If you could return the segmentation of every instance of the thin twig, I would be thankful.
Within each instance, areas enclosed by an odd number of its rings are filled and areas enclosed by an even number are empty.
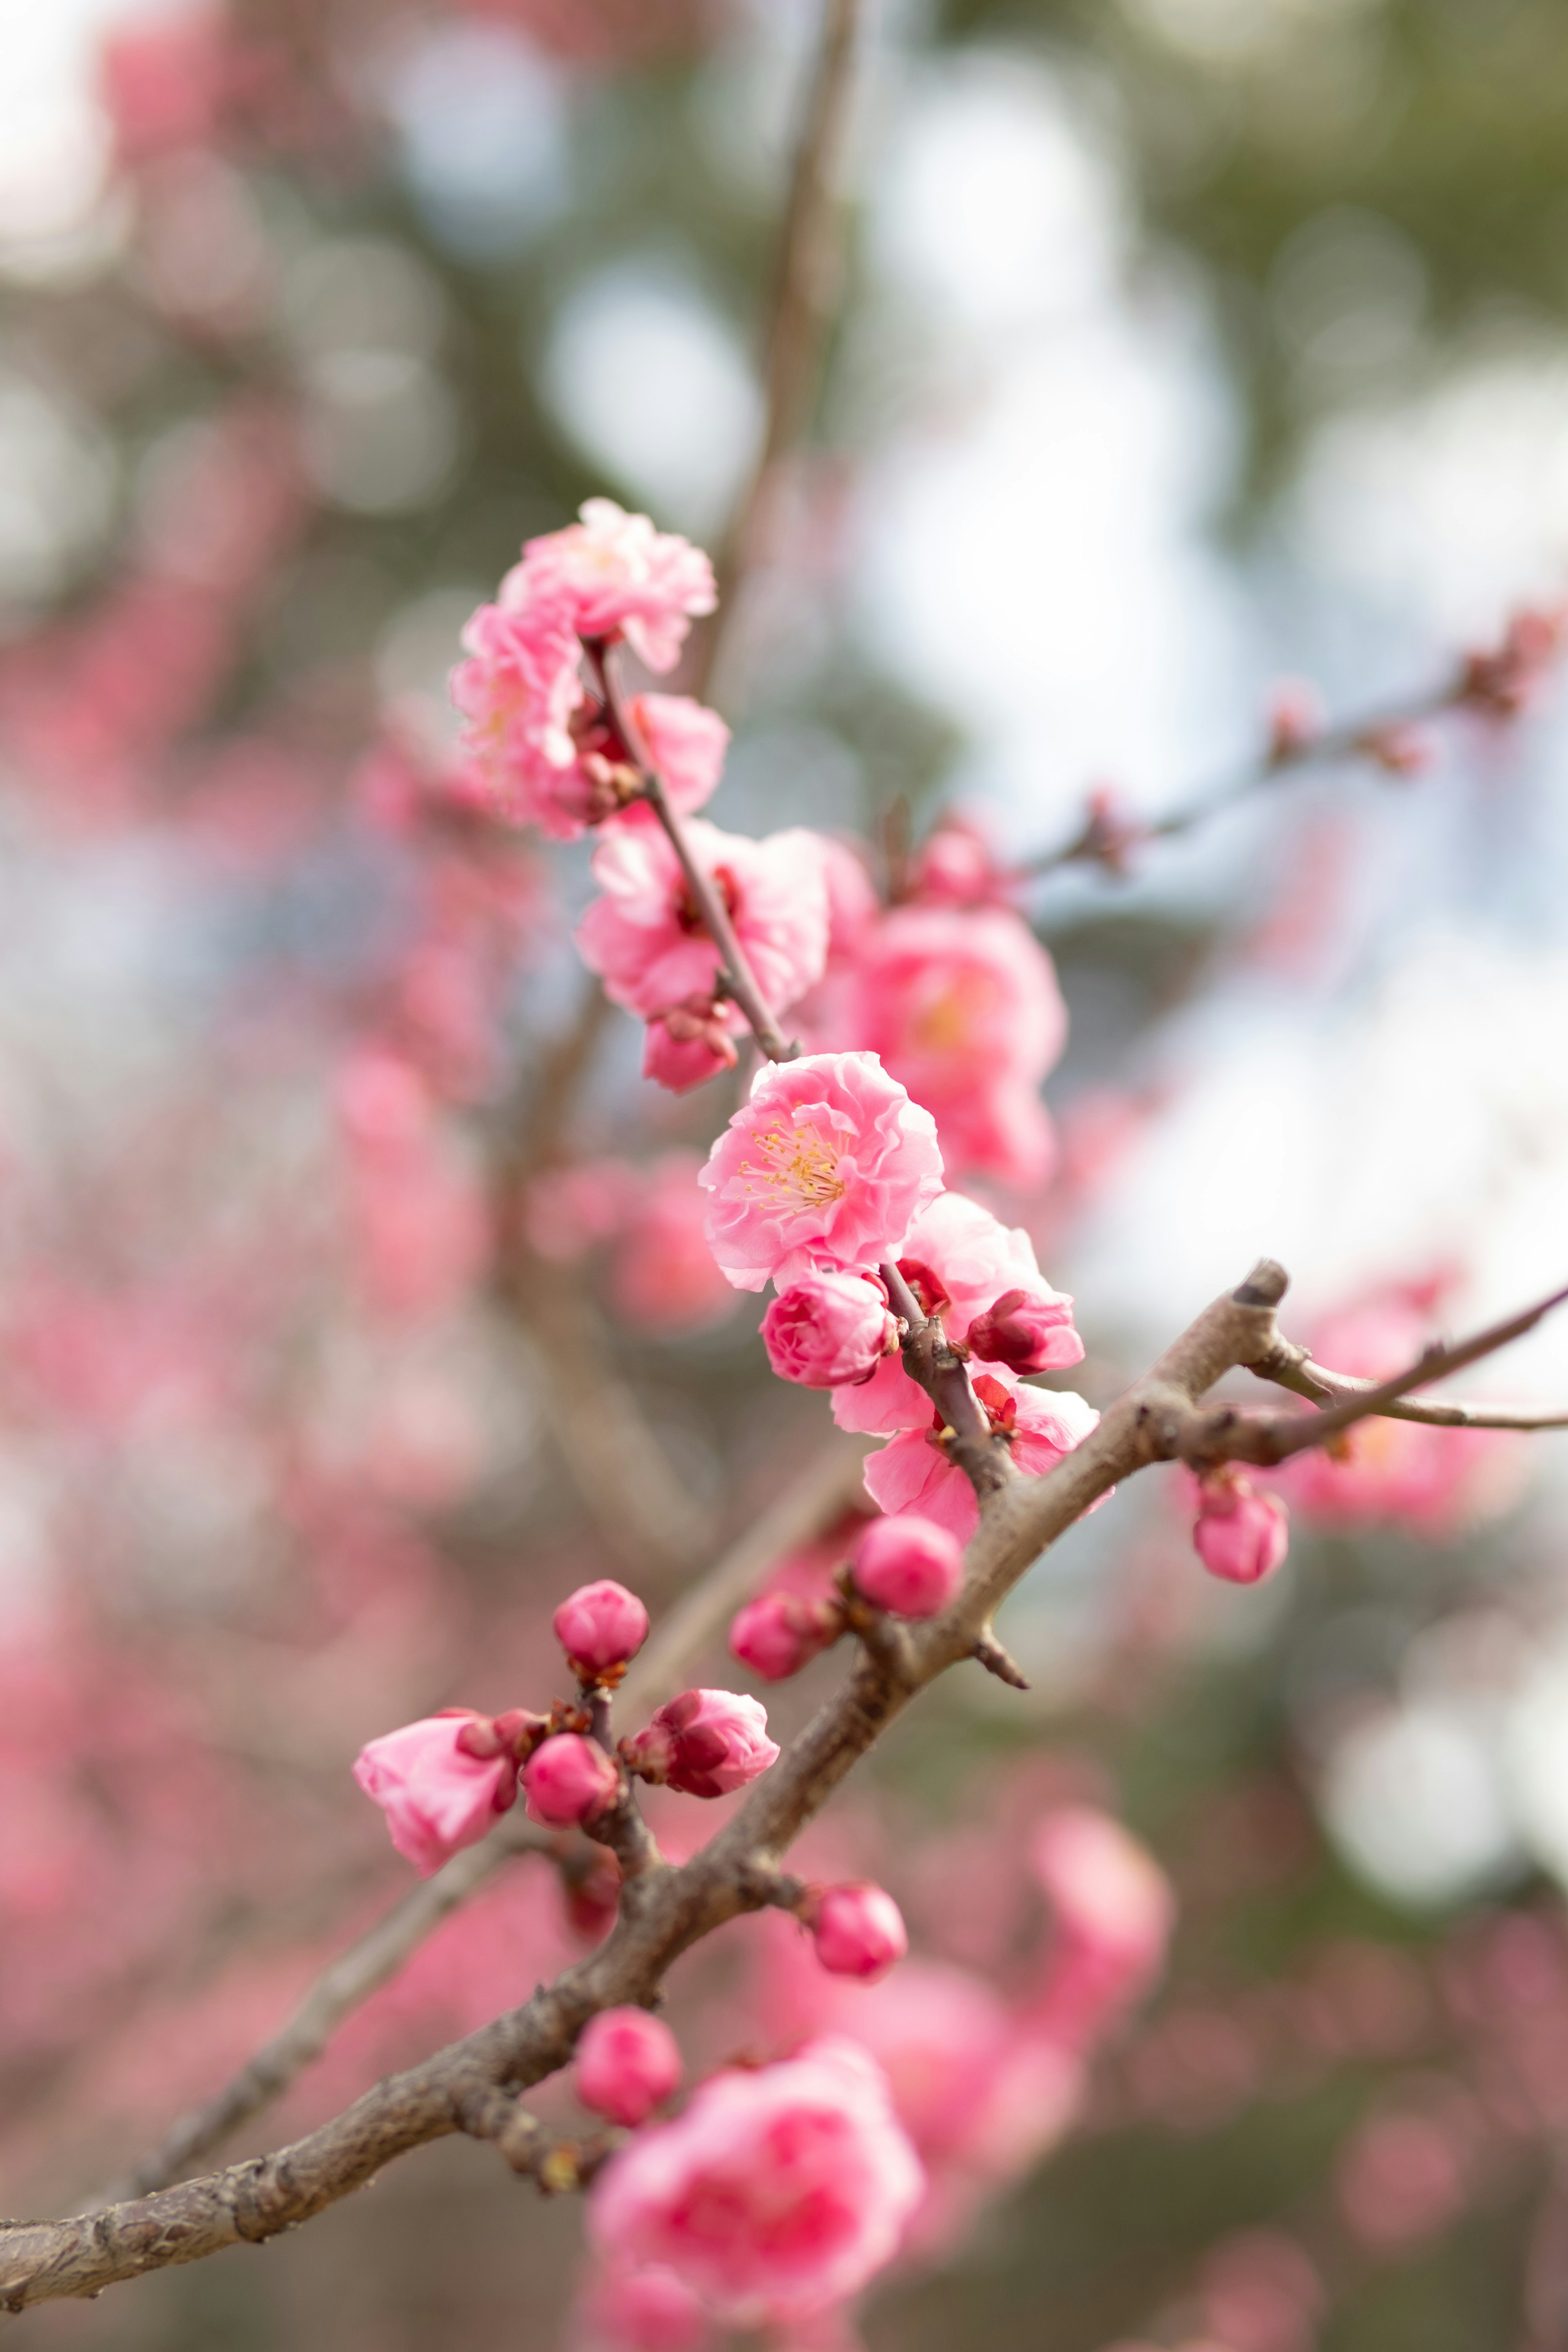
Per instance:
[[[1379,1416],[1427,1426],[1541,1433],[1568,1427],[1568,1409],[1553,1408],[1544,1410],[1493,1404],[1418,1401],[1407,1397],[1392,1400],[1379,1409]],[[1257,1375],[1317,1403],[1368,1394],[1378,1384],[1371,1380],[1338,1372],[1317,1363],[1307,1351],[1281,1339],[1279,1353],[1267,1364],[1247,1367]]]

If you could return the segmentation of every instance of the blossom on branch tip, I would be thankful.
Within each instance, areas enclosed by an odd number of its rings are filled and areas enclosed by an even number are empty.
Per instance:
[[[847,2039],[825,2036],[782,2062],[752,2072],[726,2071],[701,2085],[679,2120],[646,2129],[597,2176],[588,2201],[589,2231],[606,2258],[667,2266],[726,2325],[747,2327],[808,2316],[856,2294],[891,2258],[924,2189],[923,2169],[890,2104],[886,2077],[867,2053]]]
[[[577,2044],[575,2075],[577,2095],[584,2105],[619,2126],[636,2128],[679,2087],[683,2069],[679,2045],[667,2024],[639,2007],[623,2006],[601,2011],[590,2020]]]
[[[978,1507],[968,1477],[951,1461],[928,1417],[924,1429],[900,1429],[881,1450],[868,1457],[864,1473],[867,1489],[885,1514],[917,1513],[952,1532],[962,1542],[967,1542],[979,1525]],[[1025,1388],[1004,1368],[973,1377],[973,1385],[994,1429],[1007,1435],[1015,1465],[1026,1475],[1040,1476],[1086,1437],[1098,1423],[1100,1414],[1075,1392]]]
[[[363,1790],[384,1811],[394,1845],[427,1877],[456,1852],[479,1840],[515,1801],[518,1779],[517,1748],[497,1734],[495,1721],[468,1710],[454,1710],[408,1725],[366,1744],[353,1766],[353,1777]]]
[[[619,1794],[620,1778],[615,1760],[593,1741],[576,1733],[559,1733],[544,1739],[523,1768],[522,1781],[529,1816],[547,1827],[564,1828],[585,1822],[612,1804]]]
[[[621,1755],[631,1771],[642,1778],[703,1799],[719,1798],[746,1786],[773,1764],[781,1751],[767,1734],[765,1710],[754,1696],[721,1690],[699,1689],[685,1692],[660,1707],[642,1731],[621,1743]]]
[[[711,563],[706,554],[678,535],[658,532],[647,516],[627,513],[607,497],[585,500],[578,522],[527,541],[521,562],[507,574],[500,593],[502,607],[528,614],[542,606],[564,614],[568,626],[583,638],[607,641],[623,636],[647,667],[661,674],[675,666],[691,618],[711,614],[717,603]]]
[[[841,1636],[845,1622],[842,1606],[836,1597],[815,1598],[799,1592],[775,1591],[762,1595],[744,1606],[732,1621],[730,1635],[731,1654],[765,1680],[775,1681],[792,1677]]]
[[[942,1189],[942,1164],[933,1119],[881,1066],[874,1054],[816,1054],[760,1069],[748,1099],[716,1141],[699,1181],[710,1194],[708,1236],[717,1263],[735,1287],[760,1291],[770,1277],[781,1286],[824,1265],[848,1271],[898,1255],[912,1222]]]
[[[649,1623],[647,1609],[639,1599],[614,1580],[605,1579],[577,1589],[555,1611],[552,1626],[580,1681],[615,1681],[647,1640]]]
[[[963,1547],[946,1527],[910,1512],[871,1521],[862,1533],[854,1556],[855,1584],[866,1599],[899,1616],[917,1621],[937,1615],[955,1595],[963,1581]]]
[[[1226,1581],[1251,1585],[1263,1580],[1282,1564],[1289,1546],[1287,1507],[1274,1495],[1258,1492],[1244,1475],[1227,1467],[1203,1478],[1192,1538],[1199,1559],[1210,1573]]]
[[[898,1345],[898,1328],[888,1307],[886,1288],[875,1276],[814,1270],[800,1276],[771,1302],[760,1328],[772,1369],[780,1378],[813,1388],[831,1388],[868,1380],[879,1361]]]
[[[875,1982],[908,1953],[908,1936],[900,1912],[889,1895],[871,1882],[854,1882],[810,1891],[799,1916],[812,1935],[818,1961],[828,1973]]]

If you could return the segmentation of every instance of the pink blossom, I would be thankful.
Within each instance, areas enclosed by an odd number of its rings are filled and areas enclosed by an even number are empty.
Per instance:
[[[673,847],[662,830],[646,823],[615,827],[595,854],[591,869],[603,895],[589,907],[574,935],[584,961],[602,977],[611,1000],[648,1019],[696,999],[710,1001],[721,959],[703,925]],[[776,1013],[793,1004],[821,974],[826,951],[828,909],[816,837],[799,828],[758,840],[721,833],[700,819],[689,822],[685,829],[693,861],[716,885],[764,1000]],[[742,1016],[731,1011],[730,1026],[743,1026]]]
[[[917,1513],[951,1531],[962,1542],[967,1542],[979,1525],[978,1507],[969,1481],[936,1443],[934,1428],[900,1431],[866,1462],[865,1485],[884,1514]],[[1022,1386],[1005,1368],[975,1377],[973,1383],[994,1427],[1010,1433],[1014,1462],[1027,1475],[1041,1475],[1094,1429],[1100,1415],[1074,1392],[1041,1391]]]
[[[774,1590],[747,1603],[735,1616],[730,1631],[731,1654],[765,1680],[782,1680],[794,1675],[838,1638],[844,1628],[843,1610],[836,1596],[815,1598],[800,1593]]]
[[[1072,1324],[1072,1298],[1055,1290],[1041,1275],[1028,1234],[1021,1228],[1005,1228],[991,1212],[961,1192],[944,1192],[925,1209],[910,1228],[898,1262],[926,1311],[939,1313],[952,1339],[962,1341],[1000,1297],[1015,1290],[1022,1295],[1021,1311],[1037,1320],[1041,1332],[1041,1369],[1063,1369],[1081,1360],[1084,1347]],[[900,1428],[925,1428],[929,1420],[929,1400],[892,1358],[863,1389],[837,1391],[833,1414],[839,1426],[857,1433],[888,1434]]]
[[[1018,1374],[1037,1373],[1049,1368],[1059,1350],[1059,1339],[1064,1328],[1071,1329],[1071,1302],[1059,1300],[1046,1303],[1019,1287],[1006,1291],[970,1328],[966,1340],[973,1355],[984,1360],[1003,1362]]]
[[[875,1604],[907,1619],[921,1620],[938,1614],[956,1594],[963,1580],[963,1548],[948,1528],[910,1512],[871,1521],[861,1535],[854,1559],[855,1580],[862,1594]]]
[[[715,1265],[706,1239],[706,1202],[698,1181],[701,1160],[696,1152],[676,1151],[663,1154],[637,1171],[637,1190],[609,1265],[610,1298],[619,1320],[637,1330],[662,1337],[696,1332],[723,1319],[734,1309],[734,1294]]]
[[[631,698],[627,710],[651,765],[660,778],[670,803],[678,811],[689,814],[707,803],[721,779],[731,732],[720,715],[689,697],[648,693]],[[643,804],[634,803],[632,813],[643,822],[656,822]]]
[[[935,1117],[945,1157],[953,1168],[970,1168],[1021,1188],[1037,1184],[1049,1172],[1054,1149],[1049,1122],[1037,1092],[1040,1081],[1059,1056],[1066,1038],[1066,1016],[1050,959],[1018,916],[1005,909],[905,906],[887,913],[864,941],[850,983],[834,1000],[835,1034],[878,1054],[889,1070]]]
[[[575,1733],[559,1733],[543,1740],[524,1766],[522,1779],[529,1816],[547,1827],[572,1827],[594,1817],[615,1801],[619,1790],[619,1776],[614,1760],[598,1745]]]
[[[636,2128],[677,2089],[681,2079],[682,2061],[674,2035],[662,2021],[638,2007],[627,2006],[603,2011],[589,2021],[577,2044],[575,2074],[578,2097],[585,2106],[620,2126]]]
[[[1228,1581],[1247,1585],[1262,1580],[1283,1562],[1289,1544],[1287,1509],[1276,1496],[1254,1489],[1249,1480],[1229,1467],[1205,1477],[1200,1486],[1198,1512],[1192,1533],[1195,1550],[1209,1573]]]
[[[647,1611],[640,1600],[614,1580],[604,1579],[585,1585],[570,1595],[555,1611],[552,1626],[579,1679],[591,1681],[615,1675],[627,1664],[646,1641],[649,1626]]]
[[[818,1961],[828,1973],[871,1981],[879,1979],[908,1953],[908,1937],[902,1916],[889,1895],[870,1881],[837,1885],[813,1893],[803,1916],[812,1935]]]
[[[583,638],[606,640],[623,636],[649,669],[662,673],[675,666],[691,618],[712,613],[717,601],[709,557],[677,535],[658,532],[647,516],[628,514],[608,498],[593,498],[581,507],[579,522],[526,542],[521,562],[506,576],[500,591],[503,607],[527,613],[542,606],[564,615],[567,625]]]
[[[885,2078],[872,2058],[850,2042],[828,2037],[810,2043],[794,2057],[753,2072],[724,2072],[703,2084],[678,2121],[647,2129],[600,2174],[589,2199],[589,2229],[605,2254],[670,2268],[727,2326],[748,2326],[807,2315],[855,2294],[890,2259],[924,2187],[921,2167],[891,2107]]]
[[[482,1739],[465,1745],[465,1735],[474,1727],[489,1727],[489,1720],[471,1710],[454,1710],[411,1724],[366,1744],[354,1764],[353,1775],[360,1787],[385,1812],[394,1845],[427,1877],[457,1851],[479,1840],[515,1800],[518,1776],[516,1755]],[[489,1745],[490,1753],[475,1752]]]
[[[946,815],[914,853],[910,864],[908,897],[922,904],[965,908],[1006,901],[1008,877],[993,855],[989,841],[978,824],[960,815]]]
[[[670,1007],[650,1021],[646,1034],[642,1076],[677,1094],[691,1091],[738,1063],[737,1050],[724,1024],[726,1013],[710,995],[696,995],[681,1005]]]
[[[494,604],[480,605],[465,626],[461,638],[468,657],[451,672],[450,695],[464,721],[459,739],[460,751],[485,779],[500,811],[518,823],[536,823],[552,839],[574,839],[592,814],[570,723],[584,699],[577,642],[561,608],[537,603],[522,611]]]
[[[1270,1475],[1305,1520],[1329,1529],[1392,1522],[1428,1538],[1447,1538],[1499,1515],[1513,1502],[1524,1475],[1527,1442],[1510,1433],[1449,1429],[1371,1417],[1345,1432],[1333,1454],[1318,1448],[1296,1456]],[[1390,1286],[1320,1323],[1310,1334],[1311,1355],[1328,1368],[1363,1379],[1384,1379],[1414,1361],[1431,1335],[1431,1310],[1447,1285],[1440,1279]]]
[[[698,1689],[685,1692],[658,1709],[644,1730],[621,1745],[628,1768],[643,1778],[707,1800],[727,1795],[747,1785],[773,1764],[781,1750],[767,1735],[765,1709],[753,1696],[720,1690]]]
[[[1111,1816],[1089,1807],[1065,1806],[1049,1812],[1032,1839],[1031,1867],[1052,1904],[1054,1933],[1046,1980],[1026,2012],[1029,2024],[1075,2048],[1092,2041],[1149,1989],[1162,1968],[1175,1913],[1170,1883],[1151,1856]]]
[[[873,1276],[814,1270],[801,1276],[773,1301],[763,1318],[762,1334],[771,1366],[778,1377],[816,1389],[865,1381],[897,1343],[897,1327],[888,1307],[886,1287]]]
[[[748,1099],[716,1142],[699,1180],[711,1195],[707,1231],[715,1259],[735,1287],[759,1291],[770,1277],[783,1285],[820,1265],[848,1271],[898,1255],[912,1222],[942,1189],[942,1161],[932,1120],[882,1068],[873,1054],[813,1055],[760,1070]]]
[[[710,2340],[710,2324],[701,2303],[672,2271],[658,2265],[631,2269],[611,2256],[595,2262],[580,2310],[591,2352],[700,2352]]]

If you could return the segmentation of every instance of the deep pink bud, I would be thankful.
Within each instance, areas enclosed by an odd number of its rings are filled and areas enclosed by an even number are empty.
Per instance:
[[[831,1597],[813,1598],[794,1592],[775,1591],[760,1596],[739,1612],[731,1627],[730,1646],[733,1656],[769,1681],[784,1679],[797,1673],[840,1636],[845,1622],[841,1604]]]
[[[966,1343],[973,1354],[986,1360],[1003,1362],[1015,1371],[1024,1375],[1054,1368],[1063,1360],[1059,1334],[1073,1331],[1072,1299],[1055,1295],[1046,1298],[1016,1287],[1005,1293],[969,1326]]]
[[[886,1291],[879,1278],[858,1273],[824,1270],[805,1274],[772,1301],[760,1328],[773,1370],[782,1379],[816,1388],[830,1388],[868,1381],[879,1362],[897,1344],[897,1326],[888,1307]]]
[[[554,1632],[580,1680],[618,1679],[621,1671],[641,1647],[650,1628],[647,1612],[639,1599],[614,1580],[601,1580],[578,1589],[556,1610],[552,1622]]]
[[[619,1790],[619,1778],[614,1759],[595,1743],[578,1734],[562,1733],[545,1738],[524,1767],[522,1778],[530,1817],[548,1827],[563,1828],[584,1822],[613,1802]]]
[[[517,1785],[517,1755],[497,1733],[497,1724],[468,1710],[452,1710],[411,1724],[373,1741],[362,1750],[353,1768],[355,1781],[384,1811],[394,1845],[425,1875],[430,1875],[458,1850],[479,1840],[514,1801]]]
[[[1245,1584],[1256,1583],[1273,1572],[1285,1559],[1289,1542],[1287,1507],[1273,1494],[1258,1492],[1243,1475],[1225,1468],[1203,1479],[1193,1539],[1200,1560],[1211,1573],[1226,1580]]]
[[[616,2125],[635,2129],[679,2086],[683,2070],[679,2046],[668,2025],[638,2007],[624,2006],[603,2011],[590,2020],[576,2047],[576,2090],[582,2104]]]
[[[767,1735],[765,1710],[754,1696],[719,1690],[700,1689],[685,1692],[658,1709],[644,1730],[622,1744],[621,1752],[630,1769],[641,1777],[701,1798],[717,1798],[745,1786],[771,1766],[781,1750]]]
[[[908,1952],[908,1937],[900,1912],[889,1895],[873,1883],[857,1881],[813,1892],[802,1915],[813,1935],[817,1958],[827,1972],[871,1981],[880,1978]]]
[[[903,1513],[870,1521],[862,1533],[854,1556],[854,1580],[862,1595],[876,1605],[905,1618],[922,1619],[936,1615],[953,1597],[963,1581],[963,1554],[959,1541],[947,1528],[915,1514]]]
[[[670,1008],[650,1020],[646,1033],[643,1076],[676,1093],[690,1091],[736,1064],[738,1052],[710,1002],[705,1013],[699,999],[693,1004]]]

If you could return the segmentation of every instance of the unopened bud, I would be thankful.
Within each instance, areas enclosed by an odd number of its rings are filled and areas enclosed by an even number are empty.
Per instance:
[[[807,1273],[775,1297],[763,1318],[761,1332],[773,1370],[783,1379],[817,1389],[843,1386],[868,1381],[882,1358],[897,1346],[897,1327],[888,1307],[886,1289],[878,1277],[825,1269]]]
[[[578,1588],[554,1612],[553,1630],[580,1681],[584,1682],[616,1682],[647,1639],[650,1621],[642,1601],[615,1580],[605,1579]]]
[[[712,999],[698,999],[668,1009],[649,1021],[646,1035],[643,1075],[675,1093],[688,1092],[737,1064],[737,1051]]]
[[[947,1529],[915,1514],[904,1513],[870,1521],[862,1533],[854,1556],[855,1585],[868,1601],[901,1617],[922,1620],[939,1613],[957,1593],[963,1579],[963,1554],[956,1538]]]
[[[544,1739],[523,1769],[522,1781],[530,1816],[547,1827],[567,1828],[589,1820],[615,1801],[619,1791],[619,1776],[614,1760],[602,1748],[577,1733],[560,1733]]]
[[[764,1679],[774,1682],[795,1675],[840,1636],[845,1622],[842,1606],[834,1597],[812,1598],[797,1593],[776,1591],[760,1596],[740,1611],[731,1625],[730,1644],[732,1655]]]
[[[810,1891],[800,1915],[813,1935],[817,1958],[826,1971],[871,1982],[881,1977],[908,1952],[908,1937],[901,1914],[890,1896],[874,1883],[858,1882]]]
[[[745,1786],[771,1766],[781,1751],[767,1735],[765,1710],[755,1697],[726,1691],[700,1689],[685,1692],[658,1709],[644,1730],[621,1744],[621,1754],[629,1769],[642,1778],[705,1799],[718,1798]]]
[[[986,1360],[1002,1362],[1019,1374],[1036,1373],[1078,1359],[1064,1346],[1063,1334],[1070,1335],[1074,1350],[1079,1345],[1073,1325],[1071,1298],[1056,1294],[1047,1297],[1016,1287],[1006,1292],[971,1324],[965,1341],[972,1353]]]
[[[1204,1478],[1193,1538],[1199,1559],[1210,1572],[1224,1580],[1253,1585],[1273,1572],[1286,1559],[1289,1542],[1288,1515],[1284,1503],[1274,1494],[1258,1492],[1243,1475],[1224,1468]]]
[[[639,2007],[623,2006],[603,2011],[590,2020],[578,2042],[576,2057],[576,2091],[582,2104],[617,2126],[636,2129],[679,2084],[683,2069],[679,2047],[669,2027]]]

